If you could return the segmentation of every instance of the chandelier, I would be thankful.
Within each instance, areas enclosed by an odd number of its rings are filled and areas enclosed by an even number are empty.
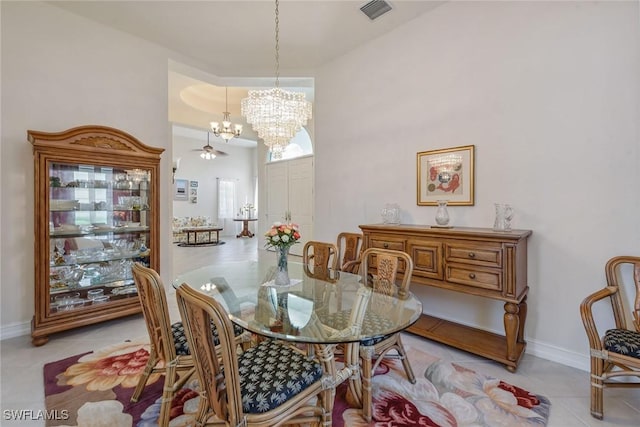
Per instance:
[[[275,49],[276,71],[275,88],[263,90],[252,90],[248,92],[248,97],[241,100],[241,113],[248,123],[252,124],[253,129],[269,148],[273,159],[281,159],[283,151],[291,139],[295,136],[311,117],[311,103],[305,100],[305,94],[279,89],[279,0],[275,0]]]
[[[228,88],[225,87],[225,110],[223,113],[223,117],[222,126],[221,128],[219,122],[210,122],[211,129],[215,136],[223,138],[227,142],[231,139],[235,137],[239,137],[242,131],[242,125],[237,124],[232,126],[230,118],[230,114],[228,110]]]

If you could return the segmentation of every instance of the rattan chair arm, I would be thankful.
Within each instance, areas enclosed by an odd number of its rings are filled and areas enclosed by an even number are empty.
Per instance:
[[[580,304],[580,312],[584,327],[590,343],[590,348],[601,350],[602,346],[601,336],[598,331],[596,323],[593,316],[592,307],[595,303],[604,299],[609,298],[617,292],[618,288],[616,287],[608,286],[586,297]]]

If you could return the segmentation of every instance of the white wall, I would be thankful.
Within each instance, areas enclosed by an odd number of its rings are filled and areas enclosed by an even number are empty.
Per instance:
[[[526,330],[529,352],[584,369],[588,366],[587,340],[579,315],[579,303],[586,295],[604,285],[604,264],[612,255],[637,254],[640,247],[639,135],[640,101],[639,15],[637,2],[610,2],[592,3],[584,2],[450,2],[322,68],[316,76],[315,134],[316,166],[315,238],[332,241],[339,231],[357,231],[359,224],[381,222],[380,212],[385,203],[396,202],[401,206],[403,223],[434,224],[435,207],[416,206],[416,152],[472,144],[476,146],[476,198],[474,207],[449,207],[453,225],[489,227],[493,224],[493,202],[511,202],[517,209],[513,227],[534,230],[529,243],[529,309]],[[423,299],[425,312],[502,332],[502,304],[416,285],[412,289]]]
[[[171,131],[167,119],[167,64],[169,53],[158,47],[77,17],[45,3],[31,2],[2,2],[2,81],[1,181],[12,185],[0,188],[1,212],[0,298],[2,338],[27,332],[34,310],[34,274],[33,251],[34,222],[33,203],[33,162],[31,145],[27,140],[28,129],[55,132],[81,125],[94,124],[110,126],[124,130],[148,145],[167,149],[161,159],[161,205],[170,212],[171,160]],[[172,277],[171,264],[171,241],[170,215],[161,214],[161,273],[166,281]]]

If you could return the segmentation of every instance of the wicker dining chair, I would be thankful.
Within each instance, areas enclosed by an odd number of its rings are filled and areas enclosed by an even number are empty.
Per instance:
[[[363,235],[359,233],[347,232],[340,232],[337,238],[338,258],[338,270],[351,273],[357,273],[359,268],[359,262],[362,250]]]
[[[276,340],[265,340],[238,355],[234,342],[233,326],[224,307],[214,299],[197,291],[185,283],[177,289],[177,299],[187,338],[196,366],[196,371],[202,390],[196,425],[255,426],[276,426],[295,423],[331,426],[332,393],[330,388],[323,386],[323,368],[317,361],[299,352],[292,347]],[[218,355],[214,350],[213,339],[207,328],[212,322],[217,329],[220,343]]]
[[[606,287],[586,297],[580,305],[580,312],[589,342],[591,365],[590,371],[591,377],[591,404],[590,411],[592,416],[598,419],[602,419],[604,414],[603,401],[603,392],[604,388],[625,387],[640,387],[640,351],[640,257],[630,256],[619,256],[610,259],[606,264],[605,269],[607,283]],[[615,327],[606,331],[604,335],[599,332],[592,310],[593,304],[607,299],[611,305]],[[633,278],[635,289],[634,302],[630,311],[624,297],[624,283],[623,268],[628,268],[629,276]],[[636,381],[621,381],[621,378],[629,380],[635,377]]]
[[[171,323],[168,308],[165,289],[162,280],[156,271],[139,263],[135,263],[132,268],[134,282],[136,286],[149,336],[150,344],[150,352],[148,361],[131,398],[131,402],[137,402],[143,391],[150,376],[157,373],[164,374],[164,383],[160,414],[158,421],[158,426],[167,426],[169,422],[169,415],[171,402],[175,394],[191,376],[195,370],[193,360],[190,354],[182,322]],[[248,347],[251,338],[250,334],[237,327],[234,332],[236,339],[236,343]],[[211,337],[217,342],[216,331],[210,329]]]
[[[365,284],[373,289],[374,295],[369,304],[376,304],[375,293],[393,296],[402,299],[407,297],[409,290],[413,264],[412,260],[408,254],[402,251],[374,248],[369,248],[362,252],[360,267],[360,274]],[[372,399],[372,380],[375,370],[385,357],[393,356],[401,360],[408,379],[413,385],[417,382],[402,342],[400,332],[360,342],[360,347],[363,411],[363,416],[367,421],[371,421]],[[364,335],[379,330],[380,322],[390,321],[382,317],[367,315],[364,319],[362,328]],[[382,307],[381,311],[392,314],[393,307]],[[399,266],[403,267],[403,277],[398,281]],[[397,355],[389,354],[392,350],[396,351]],[[388,300],[384,298],[384,303],[388,305]]]
[[[308,276],[322,279],[329,278],[331,271],[336,271],[338,267],[338,250],[335,244],[325,242],[315,241],[309,241],[305,243],[303,250],[303,265]]]

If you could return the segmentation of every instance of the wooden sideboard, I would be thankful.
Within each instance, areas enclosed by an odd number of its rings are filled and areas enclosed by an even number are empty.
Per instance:
[[[505,364],[508,370],[515,371],[526,347],[523,334],[527,311],[526,299],[528,291],[527,272],[527,240],[532,232],[528,230],[515,230],[500,232],[487,228],[469,228],[465,227],[437,228],[426,225],[397,225],[376,224],[359,226],[363,232],[363,248],[373,247],[400,250],[408,253],[413,261],[412,287],[425,285],[496,300],[505,301],[503,318],[505,334],[501,335],[425,314],[407,331]]]

